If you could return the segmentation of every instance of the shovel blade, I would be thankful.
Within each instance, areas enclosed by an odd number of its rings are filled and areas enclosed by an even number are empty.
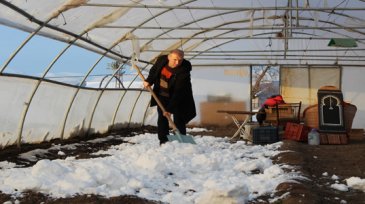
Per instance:
[[[169,135],[167,136],[169,141],[177,141],[181,143],[185,143],[196,144],[196,143],[193,138],[194,137],[186,135],[178,134],[176,135]]]

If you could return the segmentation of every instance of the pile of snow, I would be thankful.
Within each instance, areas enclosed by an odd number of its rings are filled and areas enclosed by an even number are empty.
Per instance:
[[[96,155],[109,155],[107,156],[88,159],[77,159],[71,156],[64,159],[49,160],[45,159],[38,161],[34,166],[25,168],[17,167],[11,162],[0,162],[0,192],[17,195],[26,190],[31,190],[48,194],[53,197],[68,197],[78,194],[97,194],[109,197],[124,195],[134,195],[148,199],[177,204],[198,203],[202,204],[209,203],[244,203],[265,194],[274,195],[275,189],[278,184],[291,180],[300,176],[294,171],[290,173],[284,172],[284,166],[272,163],[271,157],[277,155],[281,142],[265,146],[255,145],[247,145],[243,142],[230,143],[228,138],[219,138],[211,136],[195,136],[196,145],[176,142],[170,142],[160,146],[156,134],[148,133],[122,139],[129,142],[114,146],[107,150],[94,153]],[[60,150],[59,155],[66,154]],[[35,159],[29,154],[30,159]]]

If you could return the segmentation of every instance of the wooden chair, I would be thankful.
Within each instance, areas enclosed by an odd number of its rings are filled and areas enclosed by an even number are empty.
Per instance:
[[[277,127],[282,126],[285,130],[286,123],[290,122],[299,124],[301,121],[300,114],[302,102],[301,101],[297,103],[294,103],[276,104],[276,106],[265,109],[267,115],[266,118],[265,122],[267,122],[277,126]]]
[[[308,126],[309,127],[319,129],[318,109],[318,104],[313,104],[315,105],[308,106],[303,112],[303,117],[304,125]],[[347,134],[348,133],[350,133],[352,128],[352,124],[357,111],[357,107],[353,104],[348,103],[344,103],[343,108],[344,106],[344,120]]]

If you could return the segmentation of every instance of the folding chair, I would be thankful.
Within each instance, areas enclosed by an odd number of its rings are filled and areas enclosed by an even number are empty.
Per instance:
[[[241,138],[245,140],[250,137],[250,132],[245,130],[245,125],[247,125],[252,115],[254,115],[258,112],[246,111],[239,111],[221,110],[216,111],[220,113],[225,113],[229,115],[230,116],[237,127],[238,128],[237,130],[231,138],[232,139],[240,135]],[[236,115],[245,115],[246,117],[242,123],[237,119]]]

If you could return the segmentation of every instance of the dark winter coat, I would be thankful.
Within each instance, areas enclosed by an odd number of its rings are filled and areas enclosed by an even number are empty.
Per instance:
[[[169,102],[165,108],[167,112],[174,114],[181,114],[186,124],[196,116],[196,110],[193,95],[191,81],[191,77],[190,73],[192,69],[191,63],[184,59],[182,63],[179,67],[173,68],[177,70],[171,77],[169,81],[169,93],[170,97]],[[167,55],[163,55],[158,58],[156,62],[151,68],[148,76],[146,80],[150,85],[154,85],[153,88],[154,93],[158,96],[160,87],[160,80],[161,72],[162,68],[168,64],[168,60]],[[151,106],[156,106],[157,104],[154,98],[152,96],[151,101]]]

